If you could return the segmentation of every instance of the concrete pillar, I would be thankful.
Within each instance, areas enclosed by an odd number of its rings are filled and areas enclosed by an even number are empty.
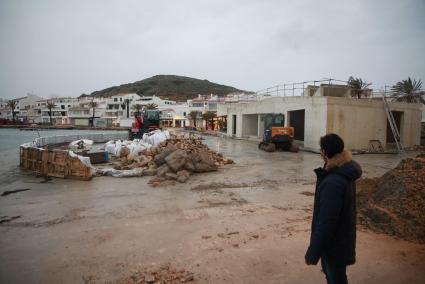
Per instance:
[[[258,134],[259,138],[261,138],[262,140],[264,133],[264,121],[261,120],[261,114],[259,114],[258,117]]]
[[[228,114],[227,117],[227,134],[228,136],[232,136],[232,130],[233,120],[233,116],[232,114]]]
[[[244,126],[243,116],[242,114],[238,114],[236,119],[236,137],[241,138],[243,134],[243,124]]]

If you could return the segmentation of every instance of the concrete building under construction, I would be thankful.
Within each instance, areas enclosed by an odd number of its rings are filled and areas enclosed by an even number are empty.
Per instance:
[[[384,148],[393,148],[395,140],[388,120],[384,101],[380,98],[369,98],[359,99],[351,97],[351,89],[345,85],[325,85],[318,86],[309,86],[303,89],[303,96],[273,96],[256,101],[243,104],[220,104],[218,107],[217,116],[227,116],[227,135],[239,138],[262,139],[264,131],[264,115],[271,113],[277,113],[285,115],[285,126],[292,126],[295,130],[294,139],[300,143],[305,149],[319,150],[319,138],[327,133],[336,133],[343,137],[347,149],[368,149],[372,141],[379,141]],[[388,101],[388,106],[394,118],[395,123],[400,133],[400,141],[403,147],[411,147],[420,143],[421,119],[422,108],[421,104]]]

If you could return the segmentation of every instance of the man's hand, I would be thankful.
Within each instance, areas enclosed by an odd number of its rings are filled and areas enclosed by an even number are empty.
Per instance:
[[[307,259],[309,258],[305,258],[305,264],[308,265],[314,265],[314,263],[313,263],[309,260]]]

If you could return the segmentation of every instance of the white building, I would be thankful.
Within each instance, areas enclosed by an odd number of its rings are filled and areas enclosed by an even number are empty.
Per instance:
[[[43,99],[43,98],[34,94],[33,94],[28,93],[27,96],[19,98],[13,100],[17,102],[16,106],[14,112],[15,110],[16,119],[22,121],[36,122],[39,117],[39,115],[34,109],[36,106],[36,102],[39,100]],[[12,112],[9,108],[8,114],[8,118],[12,120],[13,116]]]
[[[46,124],[50,124],[50,111],[47,107],[48,103],[51,102],[55,105],[51,110],[51,117],[53,125],[71,125],[71,122],[68,116],[69,109],[79,105],[78,98],[72,97],[57,97],[59,98],[54,98],[41,100],[37,101],[37,105],[35,109],[38,110],[41,117],[41,123]]]
[[[8,101],[1,98],[0,99],[0,119],[8,119],[9,111],[10,111],[7,106]]]
[[[120,119],[124,118],[131,119],[131,104],[141,97],[135,93],[131,93],[129,94],[120,94],[114,95],[107,99],[106,107],[104,116],[113,120],[114,124],[119,124]]]
[[[329,132],[338,133],[343,138],[348,149],[368,149],[371,140],[380,140],[382,147],[392,147],[394,140],[387,118],[382,99],[356,99],[350,97],[350,89],[346,86],[322,85],[315,88],[305,96],[283,97],[271,97],[255,102],[240,104],[220,104],[218,108],[218,116],[227,116],[227,135],[237,137],[261,140],[264,132],[264,115],[272,113],[285,115],[285,126],[292,126],[295,130],[294,138],[306,148],[315,150],[319,149],[319,138]],[[401,142],[404,147],[410,147],[419,144],[422,105],[414,103],[390,102],[388,103],[401,134]]]
[[[188,113],[188,107],[187,103],[182,103],[180,104],[176,104],[167,108],[161,109],[161,113],[160,115],[162,123],[163,126],[172,127],[184,127],[188,125],[189,125],[189,121],[187,117]]]

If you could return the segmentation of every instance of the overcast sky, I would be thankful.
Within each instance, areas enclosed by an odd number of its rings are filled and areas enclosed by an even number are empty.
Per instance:
[[[173,74],[195,77],[254,91],[280,83],[314,80],[330,77],[345,80],[351,75],[365,79],[378,87],[411,77],[425,81],[425,0],[341,1],[251,1],[247,0],[235,1],[225,0],[203,1],[89,1],[41,1],[0,0],[0,98],[10,98],[24,96],[28,91],[47,97],[52,95],[75,96],[112,86],[139,80],[158,74]]]

